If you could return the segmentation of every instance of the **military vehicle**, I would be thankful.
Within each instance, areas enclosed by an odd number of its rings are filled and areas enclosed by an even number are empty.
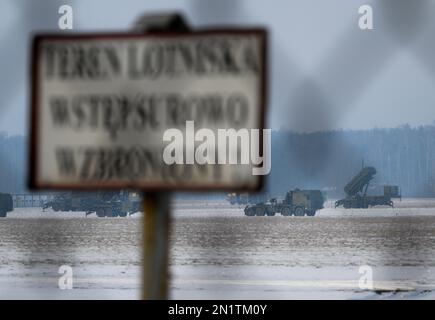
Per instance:
[[[314,216],[317,210],[322,209],[325,200],[321,190],[302,190],[296,189],[287,193],[284,200],[280,202],[275,198],[270,199],[268,202],[255,204],[256,205],[247,205],[244,211],[246,216],[275,216],[275,214],[280,213],[284,216]]]
[[[9,212],[13,210],[13,199],[11,195],[9,194],[4,193],[0,193],[0,217],[5,217],[7,216],[7,212]]]
[[[116,192],[101,192],[67,192],[58,195],[53,199],[43,204],[43,209],[51,208],[55,211],[71,212],[84,211],[88,215],[95,212],[98,217],[125,217],[141,210],[142,199],[135,193],[131,193],[126,191]]]
[[[257,193],[231,193],[227,194],[226,199],[232,205],[240,205],[255,204],[261,202],[263,202],[267,200],[267,196],[265,194]]]
[[[335,202],[335,207],[343,206],[345,208],[366,208],[381,205],[387,205],[393,207],[393,203],[392,198],[401,198],[400,192],[398,186],[384,186],[384,195],[372,196],[367,195],[367,190],[371,181],[377,173],[375,167],[363,167],[361,171],[354,177],[351,180],[344,188],[346,194],[346,198],[339,200]]]

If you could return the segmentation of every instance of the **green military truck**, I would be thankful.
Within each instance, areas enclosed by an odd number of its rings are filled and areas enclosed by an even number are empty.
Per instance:
[[[393,207],[394,204],[392,200],[394,198],[401,198],[400,190],[398,186],[392,185],[384,185],[384,195],[367,195],[367,191],[370,183],[374,178],[377,172],[374,167],[363,167],[359,173],[351,179],[351,181],[343,188],[346,194],[346,198],[339,200],[335,202],[335,207],[339,207],[342,206],[347,209],[352,208],[361,208],[365,209],[370,207],[379,206],[389,206]]]
[[[81,211],[86,212],[86,216],[95,212],[98,217],[125,217],[142,210],[142,199],[135,193],[124,191],[109,191],[105,192],[99,191],[94,192],[66,192],[58,195],[52,199],[43,204],[43,210],[50,208],[54,211],[59,212],[76,212]]]
[[[11,195],[9,194],[4,193],[0,193],[0,217],[5,217],[7,216],[7,212],[9,212],[13,210],[13,200]]]
[[[276,198],[274,198],[265,203],[260,203],[253,205],[247,205],[244,211],[246,216],[274,216],[278,213],[284,216],[314,216],[317,210],[322,209],[324,204],[325,198],[320,190],[302,190],[297,189],[287,192],[285,199],[279,203]]]

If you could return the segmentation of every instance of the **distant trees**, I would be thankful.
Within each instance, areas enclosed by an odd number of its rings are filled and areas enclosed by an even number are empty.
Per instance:
[[[373,182],[373,187],[380,187],[385,184],[395,184],[399,185],[404,196],[435,197],[435,126],[428,126],[413,128],[407,125],[390,129],[354,130],[310,133],[306,134],[280,131],[274,131],[272,138],[272,171],[268,184],[270,193],[283,194],[286,190],[294,188],[324,188],[332,196],[343,196],[343,187],[360,169],[362,164],[374,166],[377,170],[376,178]]]
[[[27,166],[26,147],[27,147],[25,138],[22,136],[8,136],[4,133],[0,133],[0,192],[17,193],[25,192]]]
[[[404,196],[427,197],[435,197],[435,125],[413,128],[407,125],[396,128],[364,130],[340,130],[328,132],[304,133],[298,133],[280,130],[272,132],[272,171],[267,180],[268,192],[273,195],[284,195],[289,189],[300,188],[325,189],[331,197],[338,197],[343,195],[343,187],[360,169],[362,164],[374,166],[377,170],[376,178],[373,182],[373,187],[379,186],[378,192],[382,192],[380,188],[383,184],[392,184],[399,185]],[[20,193],[26,191],[27,167],[27,142],[25,137],[0,134],[0,192]]]

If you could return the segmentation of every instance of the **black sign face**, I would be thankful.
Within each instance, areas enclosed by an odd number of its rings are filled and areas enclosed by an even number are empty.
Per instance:
[[[31,178],[31,187],[47,189],[53,188],[70,189],[118,188],[208,190],[255,190],[260,187],[267,163],[264,148],[268,143],[263,134],[264,124],[266,71],[266,33],[263,29],[248,30],[213,30],[185,33],[129,34],[43,35],[35,37],[33,51]]]

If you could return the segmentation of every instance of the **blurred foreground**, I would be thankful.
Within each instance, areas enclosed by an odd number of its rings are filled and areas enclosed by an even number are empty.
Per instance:
[[[405,199],[396,203],[395,208],[357,209],[332,209],[332,201],[314,217],[244,217],[243,207],[231,206],[223,201],[210,202],[178,201],[174,204],[174,225],[171,256],[171,298],[184,299],[267,299],[318,298],[322,299],[375,298],[435,298],[435,200]],[[125,218],[98,218],[92,215],[85,218],[85,213],[57,213],[38,209],[22,208],[10,213],[9,217],[0,221],[0,298],[65,299],[136,299],[140,297],[141,231],[141,215],[135,215]],[[59,267],[68,264],[73,270],[74,290],[59,290]],[[373,269],[374,291],[359,289],[360,267],[369,264]]]

